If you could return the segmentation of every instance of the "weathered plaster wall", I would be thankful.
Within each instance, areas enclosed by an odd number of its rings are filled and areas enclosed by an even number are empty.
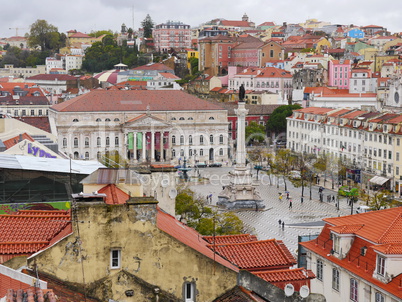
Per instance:
[[[156,227],[156,204],[128,205],[109,205],[93,203],[78,203],[78,223],[74,223],[74,233],[54,246],[28,260],[31,267],[36,263],[39,270],[52,275],[67,282],[82,284],[84,276],[88,289],[94,288],[98,298],[103,300],[112,299],[122,299],[122,293],[133,288],[136,294],[132,297],[124,297],[124,301],[144,301],[149,294],[146,290],[141,291],[133,285],[139,283],[129,276],[138,278],[177,298],[183,298],[183,283],[196,281],[197,302],[209,302],[231,288],[236,285],[236,279],[237,273],[217,263],[178,241]],[[110,269],[110,250],[113,248],[121,249],[122,264],[121,269]],[[121,271],[128,273],[121,278]],[[96,288],[104,288],[97,292]],[[80,251],[82,252],[82,262]]]

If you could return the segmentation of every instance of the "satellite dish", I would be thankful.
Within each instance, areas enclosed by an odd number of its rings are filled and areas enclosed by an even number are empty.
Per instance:
[[[164,188],[168,186],[169,184],[169,179],[167,178],[163,179],[162,178],[161,185],[163,188]]]
[[[284,290],[286,296],[289,297],[293,295],[294,291],[294,286],[291,284],[286,284]]]
[[[302,298],[305,298],[309,296],[310,291],[308,286],[306,285],[302,285],[304,286],[301,286],[299,293]]]
[[[174,188],[172,188],[169,192],[169,197],[172,199],[176,198],[177,194],[177,190]]]

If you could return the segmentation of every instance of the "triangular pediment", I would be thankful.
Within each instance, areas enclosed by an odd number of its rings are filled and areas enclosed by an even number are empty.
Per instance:
[[[143,114],[126,122],[124,126],[135,127],[151,127],[149,126],[156,127],[167,127],[170,125],[163,120],[154,116],[146,114]]]

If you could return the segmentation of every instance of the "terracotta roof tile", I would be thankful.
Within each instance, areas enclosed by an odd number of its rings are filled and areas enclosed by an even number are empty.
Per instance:
[[[54,213],[51,211],[27,211],[19,211],[15,214],[11,215],[0,215],[0,255],[6,255],[31,254],[49,245],[53,238],[70,225],[71,225],[71,219],[70,212],[66,211],[55,211]]]
[[[266,240],[232,244],[210,245],[208,246],[216,251],[220,255],[236,265],[241,269],[254,270],[267,269],[271,267],[274,268],[289,267],[296,263],[294,257],[289,258],[289,253],[285,253],[282,245],[278,243],[278,241],[274,239]]]
[[[15,119],[17,119],[25,123],[40,129],[49,133],[51,133],[50,124],[48,116],[36,116],[38,117],[32,116],[24,116],[22,117],[15,117]]]
[[[109,111],[146,111],[149,105],[150,111],[172,111],[195,110],[223,110],[220,106],[211,103],[181,91],[151,90],[121,90],[115,91],[95,90],[86,94],[79,96],[67,101],[52,106],[51,109],[63,112],[86,112]]]
[[[234,271],[238,272],[238,268],[230,262],[215,253],[208,247],[208,243],[204,240],[201,239],[201,235],[193,229],[185,225],[177,220],[172,216],[158,209],[157,218],[157,227],[161,230],[167,233],[181,242],[199,252]]]
[[[207,241],[207,242],[211,244],[215,241],[215,244],[220,244],[233,243],[239,243],[246,242],[257,241],[257,237],[255,235],[247,234],[237,234],[237,235],[207,236],[203,236],[203,239]]]
[[[76,80],[78,79],[73,76],[61,74],[40,74],[27,78],[27,80],[40,80],[55,81],[56,79],[59,81],[67,81]]]
[[[7,140],[6,140],[3,142],[6,148],[7,149],[8,149],[19,143],[21,141],[26,139],[32,142],[34,142],[34,140],[29,134],[25,133],[21,134],[21,136],[16,136]]]
[[[125,204],[127,200],[128,200],[130,196],[126,193],[120,189],[114,184],[109,184],[98,191],[99,193],[103,193],[107,195],[105,202],[107,204]]]
[[[254,272],[252,273],[255,275],[266,281],[271,283],[289,281],[294,281],[311,279],[315,278],[315,274],[310,271],[308,271],[304,268],[298,268],[294,269],[291,269],[273,270]]]

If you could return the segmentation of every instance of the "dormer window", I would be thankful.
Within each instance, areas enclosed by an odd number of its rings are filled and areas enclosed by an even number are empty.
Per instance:
[[[340,237],[334,234],[332,234],[333,246],[333,251],[338,254],[339,254],[340,250]]]
[[[381,276],[385,276],[385,259],[386,261],[385,257],[378,255],[377,256],[377,274]]]

